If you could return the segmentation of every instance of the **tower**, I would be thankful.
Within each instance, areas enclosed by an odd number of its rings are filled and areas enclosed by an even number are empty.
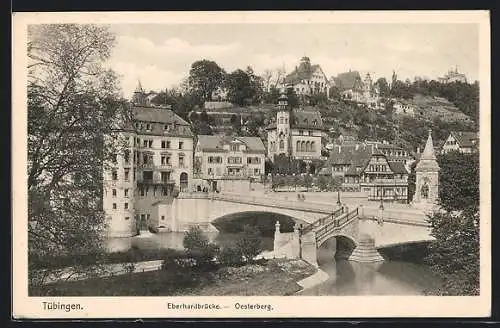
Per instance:
[[[436,204],[438,199],[439,183],[439,172],[440,168],[438,164],[435,155],[431,131],[429,128],[429,135],[424,150],[416,167],[416,186],[414,198],[414,203],[419,204]]]
[[[145,92],[140,81],[141,80],[138,80],[138,84],[134,92],[132,99],[132,103],[138,105],[144,105],[145,103]]]
[[[276,130],[277,154],[283,154],[286,156],[291,156],[290,141],[290,113],[288,105],[288,99],[286,94],[282,94],[278,99],[278,108],[276,120]]]

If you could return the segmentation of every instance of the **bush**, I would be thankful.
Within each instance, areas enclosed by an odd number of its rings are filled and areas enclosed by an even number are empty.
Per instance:
[[[185,235],[183,242],[183,246],[184,246],[188,255],[195,260],[197,266],[206,266],[212,263],[214,258],[218,254],[219,250],[218,246],[214,244],[209,242],[208,238],[204,235],[202,231],[199,227],[195,226],[196,227],[190,227],[189,231]]]
[[[239,247],[227,247],[223,248],[219,255],[218,259],[220,264],[227,266],[237,266],[242,264],[243,262],[243,256],[241,251]]]
[[[263,250],[261,236],[259,230],[253,227],[246,225],[244,229],[242,238],[237,241],[237,247],[247,262],[251,261]]]

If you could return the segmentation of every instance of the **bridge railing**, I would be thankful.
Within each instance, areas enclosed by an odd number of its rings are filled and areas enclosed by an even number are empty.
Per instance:
[[[335,219],[335,220],[329,222],[317,230],[316,231],[316,240],[319,244],[319,241],[329,234],[330,232],[339,230],[349,223],[356,217],[359,215],[358,211],[358,207],[356,209],[350,212],[345,215]]]
[[[345,208],[341,207],[340,208],[336,210],[330,214],[326,216],[321,218],[310,224],[301,230],[301,234],[305,234],[310,232],[317,228],[322,226],[333,220],[335,220],[338,216],[343,214],[344,213],[344,209]]]
[[[243,195],[239,194],[234,194],[222,193],[220,194],[212,194],[208,197],[215,200],[227,201],[254,205],[258,205],[263,206],[283,208],[295,210],[308,211],[315,212],[332,213],[332,206],[328,204],[322,203],[308,203],[276,198]]]

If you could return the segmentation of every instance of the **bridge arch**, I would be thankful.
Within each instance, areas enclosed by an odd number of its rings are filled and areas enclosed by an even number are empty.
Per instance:
[[[280,232],[292,232],[295,224],[306,226],[307,224],[304,220],[288,215],[271,211],[241,211],[220,216],[212,221],[212,223],[219,231],[232,232],[240,232],[246,224],[259,228],[262,233],[270,235],[274,233],[276,221],[280,222]]]
[[[340,259],[347,260],[358,245],[358,243],[355,238],[347,234],[342,233],[338,233],[330,236],[318,245],[318,252],[317,256],[319,261],[328,260],[332,258],[336,260]]]

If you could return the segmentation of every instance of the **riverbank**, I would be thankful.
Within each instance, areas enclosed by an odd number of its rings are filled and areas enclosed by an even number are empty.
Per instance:
[[[275,296],[292,295],[303,289],[297,282],[314,274],[318,269],[301,260],[270,259],[272,260],[260,260],[255,263],[249,264],[239,267],[228,267],[216,268],[211,271],[183,270],[162,270],[140,273],[132,273],[113,277],[97,278],[79,281],[58,282],[44,286],[43,289],[30,290],[30,296]]]

